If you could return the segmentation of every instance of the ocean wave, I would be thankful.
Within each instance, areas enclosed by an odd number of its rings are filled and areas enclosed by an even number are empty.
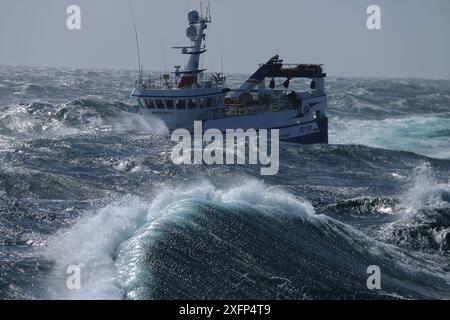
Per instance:
[[[426,278],[438,288],[434,293],[430,290],[430,296],[450,293],[447,289],[439,291],[450,283],[448,275],[420,257],[415,257],[399,249],[377,242],[351,227],[326,216],[314,214],[311,205],[277,188],[268,188],[257,181],[228,191],[218,197],[207,192],[205,196],[173,202],[163,210],[164,214],[139,230],[136,235],[122,244],[115,265],[119,272],[128,298],[135,299],[316,299],[344,298],[417,297],[422,294],[413,291],[414,283],[411,279],[420,274],[422,279]],[[382,266],[389,281],[385,282],[383,292],[374,293],[365,289],[366,268],[372,263]]]
[[[416,116],[401,118],[394,118],[382,120],[359,120],[344,118],[335,118],[330,121],[330,143],[335,144],[359,144],[374,147],[408,151],[427,156],[444,159],[450,159],[450,117],[447,113],[442,115],[424,116]]]
[[[26,104],[13,105],[0,112],[0,134],[19,137],[24,139],[35,138],[54,138],[74,135],[87,134],[92,134],[104,132],[131,132],[143,134],[163,134],[167,132],[167,128],[162,120],[156,119],[149,119],[139,116],[136,112],[135,107],[119,102],[109,102],[100,98],[90,97],[89,98],[77,99],[61,105],[37,102]]]
[[[366,217],[374,215],[392,215],[394,212],[396,206],[399,202],[399,200],[393,197],[359,197],[355,198],[340,200],[339,202],[326,205],[321,210],[330,214],[335,214],[341,216],[347,216]]]
[[[407,117],[413,114],[424,116],[432,114],[448,113],[450,104],[450,89],[448,80],[397,79],[384,79],[340,78],[333,81],[331,79],[328,91],[330,102],[330,113],[339,117],[348,117],[362,120],[366,119],[379,120],[402,117]]]
[[[57,298],[155,299],[176,298],[230,299],[241,298],[307,298],[374,298],[400,296],[407,298],[418,297],[448,297],[450,281],[445,273],[428,260],[369,238],[350,226],[323,215],[317,215],[310,203],[279,188],[266,185],[256,180],[248,180],[223,189],[215,187],[209,181],[201,181],[176,188],[162,188],[152,200],[147,202],[134,198],[107,207],[82,219],[71,228],[60,232],[49,240],[43,256],[56,262],[50,283]],[[371,292],[365,286],[367,266],[377,264],[383,267],[385,280],[382,292]],[[83,280],[82,290],[73,293],[64,288],[67,265],[81,265]],[[418,290],[419,284],[414,281],[419,275],[431,285],[426,294]]]
[[[450,252],[450,183],[447,177],[438,178],[431,167],[428,163],[424,163],[415,169],[408,189],[400,198],[400,202],[396,210],[398,217],[396,221],[383,227],[381,231],[381,238],[404,247],[429,251]]]

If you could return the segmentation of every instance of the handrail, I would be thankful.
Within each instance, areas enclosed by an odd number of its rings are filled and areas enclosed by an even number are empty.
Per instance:
[[[135,81],[135,86],[138,87],[154,89],[177,89],[179,77],[170,78],[164,79],[165,74],[161,74],[159,79],[141,79]],[[214,88],[224,87],[226,78],[220,75],[213,73],[202,73],[198,80],[198,82],[189,89]]]

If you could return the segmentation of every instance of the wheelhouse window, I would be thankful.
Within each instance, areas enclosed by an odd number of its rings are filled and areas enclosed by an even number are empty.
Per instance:
[[[196,102],[194,101],[196,100],[190,100],[192,99],[188,100],[188,108],[191,109],[195,109],[197,106]]]
[[[214,97],[213,100],[213,107],[217,107],[218,105],[218,97]]]
[[[186,109],[186,101],[184,100],[178,100],[176,103],[177,109]]]
[[[174,109],[175,107],[175,101],[173,100],[167,100],[165,102],[168,110],[169,109]]]
[[[145,101],[146,107],[150,109],[154,109],[154,105],[153,100],[149,99],[145,99]]]
[[[206,101],[206,107],[209,108],[213,107],[213,98],[207,98]]]
[[[157,109],[165,109],[165,106],[163,100],[155,100],[156,105]]]

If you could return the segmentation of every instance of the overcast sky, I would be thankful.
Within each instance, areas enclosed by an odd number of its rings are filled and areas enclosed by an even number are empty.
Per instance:
[[[396,77],[450,78],[450,0],[211,0],[213,23],[208,31],[208,52],[204,60],[204,67],[212,65],[216,71],[220,71],[221,39],[223,35],[225,72],[250,73],[257,67],[257,63],[263,62],[275,54],[279,54],[286,62],[325,63],[328,75],[339,76]],[[127,0],[0,0],[0,65],[59,66],[67,67],[121,69],[136,69],[136,51],[131,17]],[[188,45],[185,35],[187,10],[199,7],[200,0],[133,0],[140,37],[143,65],[148,70],[164,70],[164,50],[168,67],[178,64],[184,65],[186,57],[169,48],[178,45]],[[81,7],[81,30],[67,30],[66,25],[66,8],[73,3]],[[382,30],[368,30],[366,26],[366,8],[372,4],[380,5]]]

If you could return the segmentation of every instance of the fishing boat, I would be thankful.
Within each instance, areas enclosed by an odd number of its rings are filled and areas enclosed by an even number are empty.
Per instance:
[[[260,65],[256,72],[252,75],[238,88],[229,88],[226,84],[226,77],[221,73],[208,73],[206,69],[200,68],[200,59],[206,51],[206,30],[211,22],[211,12],[207,7],[206,14],[193,10],[188,13],[188,26],[185,34],[190,41],[189,46],[173,47],[180,50],[182,54],[188,56],[187,64],[183,68],[177,64],[172,73],[164,73],[156,78],[149,77],[145,79],[141,70],[131,96],[137,99],[139,112],[145,117],[162,119],[170,131],[181,129],[193,130],[195,121],[202,121],[202,130],[217,129],[225,133],[227,129],[269,129],[278,129],[281,140],[294,143],[311,144],[328,143],[327,96],[325,90],[325,74],[321,64],[298,64],[286,63],[277,55]],[[303,91],[290,90],[292,83],[295,79],[307,79],[307,88]]]

